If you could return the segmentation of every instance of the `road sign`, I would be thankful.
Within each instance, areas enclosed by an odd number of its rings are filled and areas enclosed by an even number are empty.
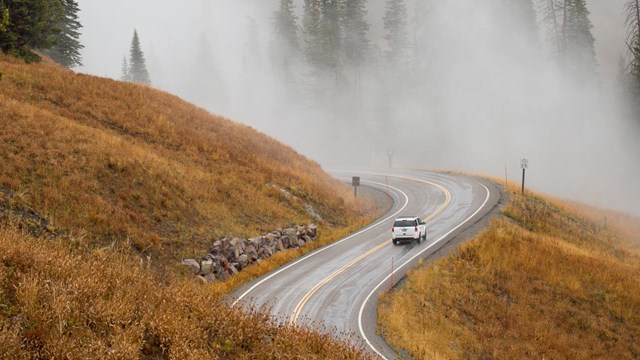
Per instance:
[[[360,177],[356,176],[355,176],[353,177],[352,178],[352,185],[355,186],[360,186]]]

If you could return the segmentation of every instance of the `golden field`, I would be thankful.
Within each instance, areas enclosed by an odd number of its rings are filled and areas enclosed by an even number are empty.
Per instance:
[[[323,218],[320,226],[345,227],[368,209],[354,202],[349,187],[329,177],[319,166],[272,139],[248,127],[208,113],[166,93],[142,86],[78,74],[48,64],[28,65],[4,56],[0,62],[0,109],[2,129],[0,133],[0,191],[18,207],[33,208],[50,221],[53,227],[66,230],[83,239],[89,245],[105,246],[126,241],[139,253],[161,258],[170,252],[174,258],[199,255],[216,236],[255,236],[292,223],[307,223],[315,221],[306,211],[305,205],[311,205]],[[284,195],[283,190],[295,196],[291,199]]]
[[[379,310],[379,330],[394,348],[402,349],[416,359],[591,359],[595,358],[640,359],[640,343],[637,338],[640,333],[640,255],[637,251],[640,243],[640,221],[631,217],[529,193],[523,196],[513,187],[509,203],[503,210],[504,218],[494,220],[489,228],[474,240],[464,244],[457,252],[411,272],[401,289],[383,296]]]
[[[298,328],[280,326],[258,311],[246,313],[227,307],[223,295],[235,287],[317,247],[330,242],[371,220],[376,210],[372,204],[354,201],[350,187],[328,176],[320,166],[254,129],[206,112],[171,95],[152,88],[74,73],[51,64],[27,64],[0,54],[0,358],[121,359],[146,358],[266,358],[366,358],[367,354],[345,342]],[[256,236],[289,224],[303,224],[318,222],[319,240],[301,249],[281,253],[257,265],[251,266],[227,282],[202,285],[176,268],[182,258],[203,256],[214,239],[223,236]],[[317,220],[306,210],[310,205],[323,219]]]

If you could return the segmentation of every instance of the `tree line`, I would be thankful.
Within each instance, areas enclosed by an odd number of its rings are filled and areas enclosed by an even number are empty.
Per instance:
[[[367,15],[367,0],[304,0],[299,18],[294,0],[280,0],[278,6],[273,15],[274,57],[285,81],[291,82],[301,78],[309,78],[308,71],[315,85],[321,79],[339,89],[350,88],[357,94],[362,70],[372,66],[391,73],[402,81],[409,80],[429,70],[431,38],[436,37],[425,18],[430,9],[439,0],[415,0],[410,5],[409,0],[386,0],[384,14],[382,20],[384,33],[382,38],[370,39],[371,24]],[[586,0],[498,0],[498,4],[506,13],[505,22],[512,21],[518,24],[503,24],[505,32],[512,31],[511,43],[526,42],[531,47],[538,48],[554,61],[560,70],[576,82],[598,86],[599,80],[590,13]],[[640,100],[640,0],[628,0],[624,10],[626,15],[628,56],[624,62],[621,76],[625,89],[634,94],[635,100]]]
[[[79,42],[81,24],[78,18],[79,7],[75,0],[0,0],[0,47],[4,53],[10,54],[24,59],[28,62],[42,60],[34,50],[38,50],[63,66],[69,68],[82,65],[82,58],[80,52],[84,46]]]

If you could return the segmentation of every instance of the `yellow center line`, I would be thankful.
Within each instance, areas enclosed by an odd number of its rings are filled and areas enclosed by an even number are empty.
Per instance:
[[[313,295],[319,291],[322,287],[347,270],[359,262],[383,248],[390,243],[391,239],[388,239],[358,257],[334,272],[315,285],[300,301],[295,308],[289,320],[289,324],[295,325],[304,307]],[[451,194],[446,188],[441,185],[425,180],[400,176],[393,176],[393,177],[416,181],[425,183],[435,187],[444,192],[445,196],[445,200],[435,212],[423,219],[425,222],[430,220],[442,212],[451,202]]]

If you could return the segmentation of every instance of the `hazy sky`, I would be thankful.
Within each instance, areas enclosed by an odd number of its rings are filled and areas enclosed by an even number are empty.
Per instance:
[[[399,165],[482,172],[503,178],[506,164],[511,181],[519,181],[519,159],[524,156],[530,158],[529,184],[535,189],[555,195],[640,214],[640,192],[636,184],[640,178],[640,153],[635,135],[617,114],[608,94],[590,102],[589,96],[570,96],[580,90],[562,83],[547,66],[533,61],[529,64],[515,64],[511,58],[512,48],[491,41],[469,42],[458,39],[452,16],[469,16],[467,23],[477,23],[476,12],[466,15],[444,10],[443,18],[434,21],[436,38],[460,41],[474,58],[472,65],[481,72],[466,73],[469,64],[457,63],[460,49],[443,47],[447,53],[437,55],[443,69],[433,83],[442,86],[429,96],[437,105],[425,111],[422,98],[401,98],[402,84],[392,93],[388,104],[381,104],[374,87],[365,88],[364,118],[355,125],[341,123],[331,102],[323,109],[304,107],[284,92],[269,63],[269,50],[272,39],[271,20],[278,0],[185,0],[180,2],[164,0],[78,0],[81,11],[84,66],[77,71],[119,79],[123,56],[128,56],[133,29],[137,29],[154,86],[178,95],[212,111],[250,125],[284,142],[326,166],[339,159],[353,159],[352,165],[384,165],[388,148],[395,148]],[[618,58],[626,52],[623,10],[624,0],[589,0],[600,76],[605,89],[612,90],[618,71]],[[381,21],[385,0],[370,0],[371,39],[382,38]],[[424,131],[424,140],[419,144],[386,144],[412,135],[417,131]],[[444,0],[435,3],[443,8],[468,5],[464,0]],[[257,46],[251,46],[250,30],[255,23]],[[492,37],[491,24],[481,24],[488,31],[473,35]],[[372,120],[376,116],[390,119],[387,127]],[[204,53],[209,60],[206,67],[196,61]],[[374,72],[365,80],[374,85],[379,74]],[[354,136],[364,129],[367,136]],[[206,93],[215,99],[201,97]]]

